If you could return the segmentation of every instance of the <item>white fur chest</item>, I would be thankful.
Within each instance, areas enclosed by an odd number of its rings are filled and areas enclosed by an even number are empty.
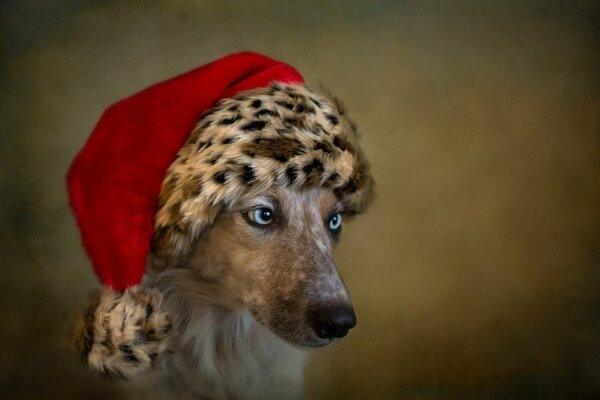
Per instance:
[[[210,312],[193,319],[181,335],[177,350],[164,364],[162,369],[170,386],[176,393],[194,398],[223,399],[299,399],[302,393],[304,353],[279,339],[266,329],[256,323],[246,310],[224,313],[216,311]]]
[[[163,360],[159,370],[139,382],[139,386],[151,386],[151,397],[163,399],[298,399],[302,397],[303,375],[305,352],[289,344],[258,323],[247,309],[232,310],[224,301],[222,294],[215,293],[213,285],[199,286],[197,280],[190,286],[189,271],[179,270],[163,275],[157,285],[162,286],[172,315],[177,316],[175,323],[178,334],[177,344],[173,353]]]

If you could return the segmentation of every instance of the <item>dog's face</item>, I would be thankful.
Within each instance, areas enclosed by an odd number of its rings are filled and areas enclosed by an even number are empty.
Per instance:
[[[198,241],[195,253],[202,264],[194,267],[206,278],[223,279],[226,284],[259,321],[279,336],[291,343],[313,347],[326,345],[336,338],[342,337],[357,323],[348,292],[336,269],[332,254],[334,245],[340,235],[343,211],[335,195],[329,190],[318,188],[302,190],[291,190],[281,187],[275,187],[241,204],[232,210],[222,212],[213,225]]]

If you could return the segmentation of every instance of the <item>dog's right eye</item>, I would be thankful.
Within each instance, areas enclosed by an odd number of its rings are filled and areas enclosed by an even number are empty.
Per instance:
[[[263,225],[261,226],[267,225],[271,223],[273,219],[273,212],[270,208],[264,207],[260,207],[249,210],[246,214],[249,220],[253,223],[257,225]]]

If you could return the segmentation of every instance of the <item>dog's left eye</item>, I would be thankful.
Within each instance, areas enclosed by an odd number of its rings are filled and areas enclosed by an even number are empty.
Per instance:
[[[271,223],[273,219],[273,212],[270,208],[264,207],[260,207],[249,210],[247,214],[248,218],[253,222],[259,225],[267,225]]]
[[[336,213],[330,218],[329,223],[329,229],[332,231],[337,231],[340,229],[342,221],[342,217],[340,213]]]

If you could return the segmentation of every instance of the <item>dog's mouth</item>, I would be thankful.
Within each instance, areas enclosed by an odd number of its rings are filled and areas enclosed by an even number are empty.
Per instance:
[[[306,326],[295,330],[284,330],[269,328],[274,334],[288,343],[294,346],[308,348],[318,348],[323,347],[338,339],[330,338],[321,338],[308,326]]]
[[[330,344],[336,340],[337,339],[331,339],[309,338],[311,339],[306,339],[301,341],[298,343],[293,343],[291,344],[302,346],[300,347],[314,348],[318,348],[323,347]]]

